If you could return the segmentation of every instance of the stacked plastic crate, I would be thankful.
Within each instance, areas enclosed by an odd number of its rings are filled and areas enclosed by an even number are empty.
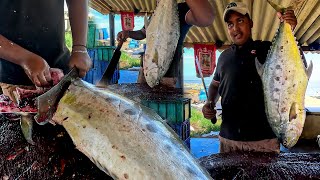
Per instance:
[[[190,148],[190,128],[191,106],[191,102],[189,98],[178,98],[180,99],[166,100],[144,100],[143,99],[142,104],[152,109],[162,117],[167,123],[178,135],[188,148]]]
[[[115,47],[113,46],[105,46],[104,47],[105,43],[101,43],[102,41],[100,40],[104,40],[108,38],[108,34],[105,28],[103,29],[98,29],[96,28],[96,24],[92,23],[89,23],[88,26],[87,43],[87,47],[88,53],[93,63],[92,69],[90,69],[90,70],[83,79],[88,82],[94,84],[95,84],[100,80],[112,57]],[[120,76],[119,72],[119,68],[117,68],[114,73],[112,81],[113,83],[117,83]]]

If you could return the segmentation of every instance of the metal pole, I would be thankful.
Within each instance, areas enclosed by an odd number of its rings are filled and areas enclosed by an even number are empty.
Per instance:
[[[110,36],[110,46],[115,46],[115,28],[114,19],[114,15],[115,14],[111,13],[109,15],[109,20]]]

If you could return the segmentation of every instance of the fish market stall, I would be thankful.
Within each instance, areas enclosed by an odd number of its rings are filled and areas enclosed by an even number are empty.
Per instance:
[[[98,168],[83,154],[76,149],[67,133],[62,127],[49,124],[44,126],[35,125],[34,130],[34,141],[37,146],[32,146],[26,142],[21,132],[19,122],[17,121],[10,121],[0,118],[0,178],[5,179],[62,179],[108,179],[112,178],[105,174]],[[216,179],[254,179],[258,178],[271,179],[316,179],[320,177],[320,157],[319,153],[282,153],[278,156],[267,154],[215,154],[200,158],[200,164],[208,170],[212,177]]]
[[[139,161],[137,154],[148,157],[153,157],[154,151],[149,152],[150,148],[143,148],[147,141],[152,141],[153,134],[159,134],[157,141],[153,141],[153,145],[157,142],[162,145],[160,149],[162,157],[155,155],[155,162],[140,163],[141,167],[129,166],[129,171],[137,177],[143,173],[135,171],[136,168],[149,169],[148,173],[153,173],[152,167],[160,168],[159,176],[167,173],[172,177],[176,176],[173,172],[195,174],[195,168],[191,168],[190,163],[181,163],[181,156],[193,163],[193,160],[185,147],[178,144],[168,131],[148,122],[143,125],[136,123],[146,119],[140,119],[148,109],[141,108],[140,103],[152,109],[168,124],[175,130],[186,146],[190,146],[190,124],[191,110],[190,99],[183,97],[183,89],[178,89],[161,86],[157,86],[153,88],[142,84],[113,84],[104,89],[94,87],[92,91],[79,91],[76,85],[69,89],[61,102],[64,106],[60,107],[57,114],[62,122],[72,120],[74,122],[68,132],[63,126],[50,124],[40,125],[34,123],[32,137],[34,145],[27,143],[21,131],[20,122],[7,119],[0,114],[0,179],[111,179],[108,175],[122,179],[130,179],[128,174],[120,172],[122,176],[118,176],[113,173],[121,168],[126,169],[124,162],[130,158],[134,159],[133,164]],[[199,159],[200,165],[207,170],[213,179],[320,179],[320,155],[319,151],[310,152],[309,150],[294,151],[297,146],[277,155],[262,153],[243,153],[213,154]],[[185,46],[190,46],[204,39],[205,43],[216,43],[221,42],[218,48],[223,49],[231,45],[224,31],[216,32],[222,25],[221,11],[227,1],[210,1],[219,11],[219,19],[215,21],[211,28],[193,29],[186,39]],[[149,4],[145,1],[123,0],[117,2],[94,0],[90,0],[90,6],[105,13],[111,14],[110,19],[115,13],[140,7],[141,13],[152,13],[155,3]],[[315,25],[306,30],[299,24],[296,33],[301,44],[308,50],[318,46],[320,34],[315,29]],[[114,47],[104,48],[100,47],[96,49],[89,49],[90,57],[99,57],[94,60],[110,61]],[[320,6],[317,1],[302,1],[297,1],[296,5],[301,23],[306,15],[304,13]],[[113,128],[105,121],[103,125],[96,119],[96,127],[91,126],[96,115],[102,120],[106,120],[105,116],[109,116],[109,105],[118,110],[113,115],[114,124],[120,125]],[[307,128],[312,128],[317,120],[317,114],[309,113],[306,122],[305,137],[311,137],[311,141],[316,145],[314,139],[315,134],[310,135]],[[129,150],[125,146],[129,144],[130,138],[124,138],[119,140],[123,134],[130,137],[131,130],[145,138],[146,142],[137,138],[131,141],[137,147]],[[103,144],[110,148],[108,152],[104,151],[89,154],[81,153],[88,143],[94,151],[99,146]],[[267,40],[273,36],[273,32],[254,32],[254,38]],[[100,137],[105,137],[106,141],[97,143],[96,147],[90,143],[95,140],[87,130],[91,130]],[[249,0],[250,8],[255,7],[259,11],[258,7],[264,7],[262,1]],[[172,166],[157,166],[162,161],[156,158],[164,159],[163,161],[174,164],[176,169],[170,169]],[[119,141],[126,151],[119,151],[115,144]],[[116,83],[120,73],[116,71],[111,83]],[[71,105],[81,97],[82,101],[76,107]],[[81,140],[86,139],[75,146],[74,136]],[[113,91],[109,95],[97,96],[104,91]],[[92,84],[96,81],[94,71],[91,75]],[[118,137],[113,139],[113,144],[105,136]],[[312,24],[313,20],[317,23],[316,17],[304,24]],[[114,45],[114,27],[112,26],[113,31],[111,44]],[[139,103],[127,102],[122,96]],[[100,125],[102,130],[115,130],[106,132],[99,132]],[[108,62],[104,62],[103,67],[107,67]],[[125,155],[119,153],[131,151]],[[86,96],[80,93],[89,92]],[[88,112],[89,108],[97,108]],[[252,18],[257,18],[256,12]],[[314,12],[309,14],[314,18]],[[100,108],[98,102],[103,102]],[[159,146],[153,146],[156,151]],[[273,19],[265,21],[271,23]],[[97,72],[102,69],[93,69]],[[175,157],[170,159],[163,158],[167,157]],[[297,145],[303,144],[301,140]],[[305,2],[311,2],[308,6]],[[113,133],[120,136],[112,136]],[[145,154],[138,150],[144,150]],[[136,105],[134,110],[132,104]],[[103,154],[102,159],[99,153]],[[82,132],[84,136],[79,136]],[[266,8],[267,13],[270,9]],[[205,173],[199,174],[206,176]],[[142,125],[146,127],[141,129]]]

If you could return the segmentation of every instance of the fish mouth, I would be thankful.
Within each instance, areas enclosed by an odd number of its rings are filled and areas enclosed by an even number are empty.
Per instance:
[[[301,130],[300,132],[299,128],[295,127],[296,126],[291,126],[286,129],[286,131],[282,132],[280,135],[280,141],[282,142],[283,146],[285,146],[287,148],[292,148],[298,141],[301,134]]]
[[[146,73],[145,75],[147,84],[151,87],[153,87],[157,85],[158,85],[160,80],[159,81],[158,69],[156,67],[152,67],[154,68],[149,69]]]

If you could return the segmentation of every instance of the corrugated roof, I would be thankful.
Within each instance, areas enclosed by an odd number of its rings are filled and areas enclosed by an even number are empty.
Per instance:
[[[295,30],[295,35],[300,44],[307,46],[314,42],[320,42],[320,0],[272,0],[276,3],[284,7],[293,6],[298,20],[297,26]],[[210,2],[217,11],[215,20],[211,26],[203,28],[195,27],[195,26],[190,29],[185,40],[185,45],[187,46],[194,43],[215,43],[220,40],[225,45],[230,45],[231,43],[222,17],[225,6],[233,0],[209,0]],[[266,0],[237,0],[246,3],[251,13],[254,25],[252,31],[253,40],[267,40],[271,41],[279,25],[279,20],[276,15],[276,11],[268,4]],[[130,11],[139,10],[141,14],[147,12],[152,13],[156,6],[156,0],[90,0],[88,5],[103,14],[114,13],[118,13],[121,11]]]

